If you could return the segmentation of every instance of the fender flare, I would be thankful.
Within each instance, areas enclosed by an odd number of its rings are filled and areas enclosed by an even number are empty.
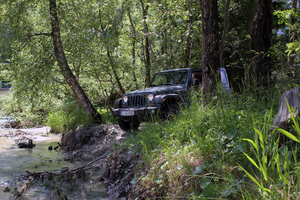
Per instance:
[[[114,108],[121,108],[122,106],[122,98],[120,98],[116,100],[115,103]]]
[[[168,100],[173,99],[177,102],[183,103],[184,107],[186,104],[186,103],[181,95],[177,94],[163,94],[155,96],[154,101],[153,99],[153,104],[163,104],[164,102],[164,101]]]

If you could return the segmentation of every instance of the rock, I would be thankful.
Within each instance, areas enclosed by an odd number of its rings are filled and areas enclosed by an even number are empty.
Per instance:
[[[22,123],[19,121],[14,121],[10,122],[10,127],[13,128],[17,128],[15,129],[22,128]]]
[[[35,147],[35,143],[34,145],[32,139],[29,139],[27,143],[25,142],[19,142],[18,145],[19,148],[31,148]]]
[[[300,87],[298,87],[283,93],[280,99],[279,108],[273,124],[274,126],[279,127],[284,129],[288,128],[289,124],[288,120],[291,118],[291,115],[287,106],[287,102],[288,103],[290,107],[294,109],[295,113],[294,112],[294,116],[297,116],[299,114],[300,106]],[[272,131],[275,128],[271,128]]]
[[[67,167],[63,167],[61,171],[61,173],[64,173],[69,171],[69,168]]]

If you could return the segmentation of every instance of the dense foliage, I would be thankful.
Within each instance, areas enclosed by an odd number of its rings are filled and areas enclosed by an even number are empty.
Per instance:
[[[196,1],[155,1],[143,2],[147,15],[144,22],[141,3],[136,1],[94,1],[82,2],[69,0],[62,2],[58,1],[58,11],[62,41],[67,60],[71,69],[93,105],[109,107],[113,105],[115,99],[119,97],[126,91],[144,87],[147,73],[147,55],[145,39],[148,38],[150,45],[150,72],[166,69],[184,67],[196,68],[202,66],[201,15],[200,4]],[[75,97],[60,72],[53,48],[51,37],[51,26],[48,1],[1,1],[1,37],[2,79],[11,81],[13,86],[12,91],[17,99],[23,103],[37,101],[47,101],[40,99],[51,97],[59,100],[64,98],[70,100]],[[257,80],[253,64],[253,59],[256,53],[251,47],[251,31],[255,10],[255,0],[226,0],[218,2],[219,10],[219,22],[221,53],[221,65],[227,68],[232,86],[235,91],[240,91],[256,85]],[[288,78],[290,83],[295,83],[298,79],[297,61],[298,49],[298,12],[294,9],[290,9],[291,1],[274,1],[273,40],[272,48],[263,54],[272,56],[272,64],[270,68],[271,75],[268,79],[268,85],[282,84],[282,91],[293,86],[285,83]],[[148,32],[144,32],[146,23]],[[292,32],[294,40],[290,39]],[[43,107],[48,112],[49,108]],[[290,16],[295,20],[291,21]]]
[[[280,94],[299,85],[299,29],[299,1],[277,0],[218,0],[218,28],[220,43],[220,66],[225,67],[228,71],[232,92],[232,98],[222,98],[220,94],[203,109],[201,105],[202,94],[196,94],[191,107],[183,111],[176,119],[140,132],[126,143],[127,147],[141,154],[145,165],[139,167],[143,170],[132,183],[136,183],[136,193],[145,197],[170,197],[179,196],[190,197],[237,198],[256,199],[258,194],[260,198],[287,198],[297,192],[300,183],[293,177],[298,177],[297,149],[293,151],[266,140],[267,130],[274,116]],[[84,92],[103,118],[106,123],[115,123],[110,114],[110,110],[116,98],[121,97],[124,92],[146,87],[149,79],[149,75],[159,70],[187,67],[195,68],[202,67],[203,39],[201,4],[206,0],[197,1],[185,0],[142,0],[138,1],[126,0],[93,0],[87,1],[66,0],[57,2],[57,11],[64,52],[69,66]],[[56,57],[52,40],[51,20],[48,0],[2,0],[0,4],[0,55],[1,79],[11,82],[10,94],[1,100],[3,113],[10,114],[28,126],[48,124],[55,133],[87,125],[91,122],[64,78]],[[264,20],[259,18],[259,8],[272,4],[273,15],[267,18],[272,31],[258,36],[268,37],[271,46],[261,50],[254,48],[260,44],[253,33],[255,28],[254,24]],[[267,73],[258,75],[260,70],[257,66],[262,66]],[[279,157],[284,165],[282,171],[278,170],[280,166]],[[248,183],[245,173],[251,178],[252,182]],[[278,167],[267,170],[265,165]],[[275,155],[270,154],[269,148],[273,148]],[[257,60],[265,62],[257,64]],[[271,158],[267,163],[265,158]]]

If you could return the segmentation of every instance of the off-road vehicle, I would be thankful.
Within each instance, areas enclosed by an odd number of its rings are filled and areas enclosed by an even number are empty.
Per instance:
[[[118,123],[121,129],[125,131],[138,128],[141,122],[152,121],[158,118],[165,119],[169,119],[172,114],[178,112],[180,108],[180,105],[186,106],[189,101],[189,96],[188,92],[191,87],[195,87],[196,91],[201,86],[202,76],[202,69],[180,68],[181,69],[176,69],[157,72],[154,74],[148,88],[134,91],[126,94],[121,98],[116,101],[112,114],[116,117],[118,117]],[[220,79],[222,83],[223,90],[230,92],[230,89],[227,74],[225,68],[220,68]]]

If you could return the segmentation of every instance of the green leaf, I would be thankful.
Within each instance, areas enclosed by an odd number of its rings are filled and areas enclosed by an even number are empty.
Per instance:
[[[222,196],[226,197],[232,194],[234,194],[239,190],[235,189],[227,189],[229,190],[222,191],[221,194]]]
[[[249,156],[245,153],[243,151],[244,154],[247,158],[255,167],[261,171],[261,170],[254,160]]]
[[[277,165],[277,170],[280,177],[284,182],[284,183],[288,185],[289,183],[286,178],[287,177],[284,177],[281,171],[281,167],[280,162],[279,155],[277,152],[276,155],[273,157],[275,157],[275,161]]]
[[[279,128],[275,129],[279,131],[289,138],[299,143],[300,143],[300,140],[295,137],[294,135],[283,129]]]
[[[262,134],[258,129],[254,128],[255,132],[259,135],[260,143],[261,141],[261,146],[264,150],[264,142],[265,144],[264,139]]]
[[[254,148],[258,151],[259,149],[258,148],[258,144],[256,144],[253,140],[249,139],[245,139],[247,138],[243,139],[242,137],[242,141],[243,140],[250,142]]]
[[[129,182],[133,185],[137,182],[136,178],[135,177],[132,181]]]
[[[266,164],[263,162],[262,166],[260,166],[261,171],[263,174],[263,176],[266,182],[268,180],[267,169]]]
[[[294,112],[293,112],[291,107],[289,105],[287,101],[287,99],[285,99],[286,101],[287,106],[289,110],[289,112],[290,114],[294,125],[293,126],[299,135],[300,132],[300,129],[298,121],[296,120],[294,116]]]
[[[266,188],[262,187],[264,186],[262,185],[250,174],[242,167],[238,164],[239,166],[248,176],[258,187],[259,185],[259,188],[263,191],[270,192],[270,190]]]
[[[202,165],[198,166],[194,172],[191,174],[196,175],[197,175],[201,173],[202,173],[203,169],[206,167],[203,163]]]

